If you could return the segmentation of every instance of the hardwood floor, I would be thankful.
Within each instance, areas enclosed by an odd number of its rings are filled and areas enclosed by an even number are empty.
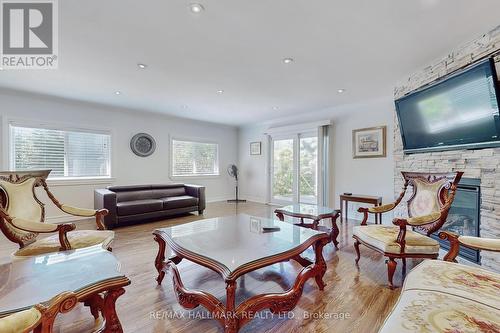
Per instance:
[[[340,225],[339,250],[335,250],[331,244],[325,245],[324,254],[328,267],[325,279],[327,286],[321,293],[313,281],[307,281],[303,295],[294,311],[287,316],[271,316],[270,312],[265,312],[245,326],[240,332],[353,332],[368,333],[377,331],[399,296],[399,289],[391,290],[387,286],[386,267],[382,256],[366,248],[361,248],[362,255],[358,271],[354,262],[355,255],[351,235],[352,225],[360,222],[350,221]],[[121,262],[123,271],[133,283],[126,288],[126,293],[117,300],[117,310],[125,332],[198,332],[209,333],[222,332],[220,325],[214,320],[207,318],[208,314],[201,307],[191,311],[184,310],[178,305],[173,292],[170,276],[166,276],[162,286],[157,286],[155,279],[157,275],[153,262],[158,248],[151,233],[156,228],[193,221],[198,219],[242,213],[265,217],[272,216],[273,207],[249,202],[238,206],[221,202],[209,204],[204,216],[189,215],[167,220],[116,229],[116,237],[112,250]],[[301,267],[294,262],[285,262],[251,273],[238,281],[237,303],[257,293],[279,292],[290,287]],[[206,290],[223,300],[225,296],[225,284],[217,274],[184,260],[179,266],[182,278],[187,287]],[[90,332],[95,324],[88,308],[79,305],[75,310],[58,318],[54,332]],[[3,238],[0,244],[0,260],[6,260],[17,247]],[[399,264],[394,283],[400,287],[402,280]],[[93,228],[91,221],[77,223],[79,228]],[[408,270],[417,262],[408,261]],[[313,257],[312,250],[308,250],[307,256]]]

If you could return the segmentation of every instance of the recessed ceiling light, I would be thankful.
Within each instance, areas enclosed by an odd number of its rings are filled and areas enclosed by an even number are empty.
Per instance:
[[[343,89],[339,89],[336,91],[340,94],[345,92],[347,90]]]
[[[119,91],[115,91],[115,95],[121,95],[121,92]]]
[[[217,93],[219,94],[223,94],[224,92],[224,90],[218,90]]]
[[[279,107],[275,106],[271,109],[276,110],[278,110],[278,108]]]
[[[294,60],[293,58],[284,58],[283,61],[283,63],[287,64],[291,64]]]
[[[196,13],[197,14],[203,11],[204,9],[204,8],[201,4],[197,3],[193,3],[189,5],[190,9],[192,13]]]
[[[147,65],[142,63],[138,63],[137,66],[141,69],[146,69],[147,67]]]

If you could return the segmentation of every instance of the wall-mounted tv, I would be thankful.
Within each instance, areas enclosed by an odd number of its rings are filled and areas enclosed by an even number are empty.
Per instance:
[[[396,109],[405,153],[412,153],[461,149],[476,149],[500,146],[500,140],[499,85],[494,60],[490,58],[482,61],[437,82],[414,92],[395,101]]]

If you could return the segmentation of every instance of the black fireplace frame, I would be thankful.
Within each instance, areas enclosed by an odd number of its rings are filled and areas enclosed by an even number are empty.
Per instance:
[[[457,196],[459,193],[459,191],[465,191],[477,193],[477,200],[476,204],[477,210],[477,223],[476,234],[472,236],[480,237],[481,211],[481,194],[480,179],[470,178],[462,178],[457,187]],[[479,264],[481,260],[480,257],[480,251],[464,247],[460,248],[459,256],[469,261]],[[449,250],[449,242],[445,240],[440,239],[438,236],[439,231],[437,233],[431,234],[431,237],[439,241],[441,248],[447,251]],[[454,208],[452,204],[452,208],[450,211]],[[439,230],[441,231],[446,230],[444,229]]]

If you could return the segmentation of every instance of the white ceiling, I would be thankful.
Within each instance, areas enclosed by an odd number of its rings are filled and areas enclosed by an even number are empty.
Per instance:
[[[397,81],[434,60],[445,55],[455,47],[488,31],[499,24],[500,0],[408,0],[196,0],[206,8],[199,16],[189,11],[190,0],[60,0],[59,5],[59,69],[44,71],[0,71],[0,87],[22,90],[234,125],[242,125],[319,110],[328,107],[349,104],[382,96],[390,96]],[[292,57],[295,61],[289,65],[281,63],[284,57]],[[138,70],[137,63],[148,64],[147,70]],[[345,94],[337,94],[339,88],[348,89]],[[113,93],[118,90],[123,93],[119,96]],[[224,94],[216,93],[223,88]]]

